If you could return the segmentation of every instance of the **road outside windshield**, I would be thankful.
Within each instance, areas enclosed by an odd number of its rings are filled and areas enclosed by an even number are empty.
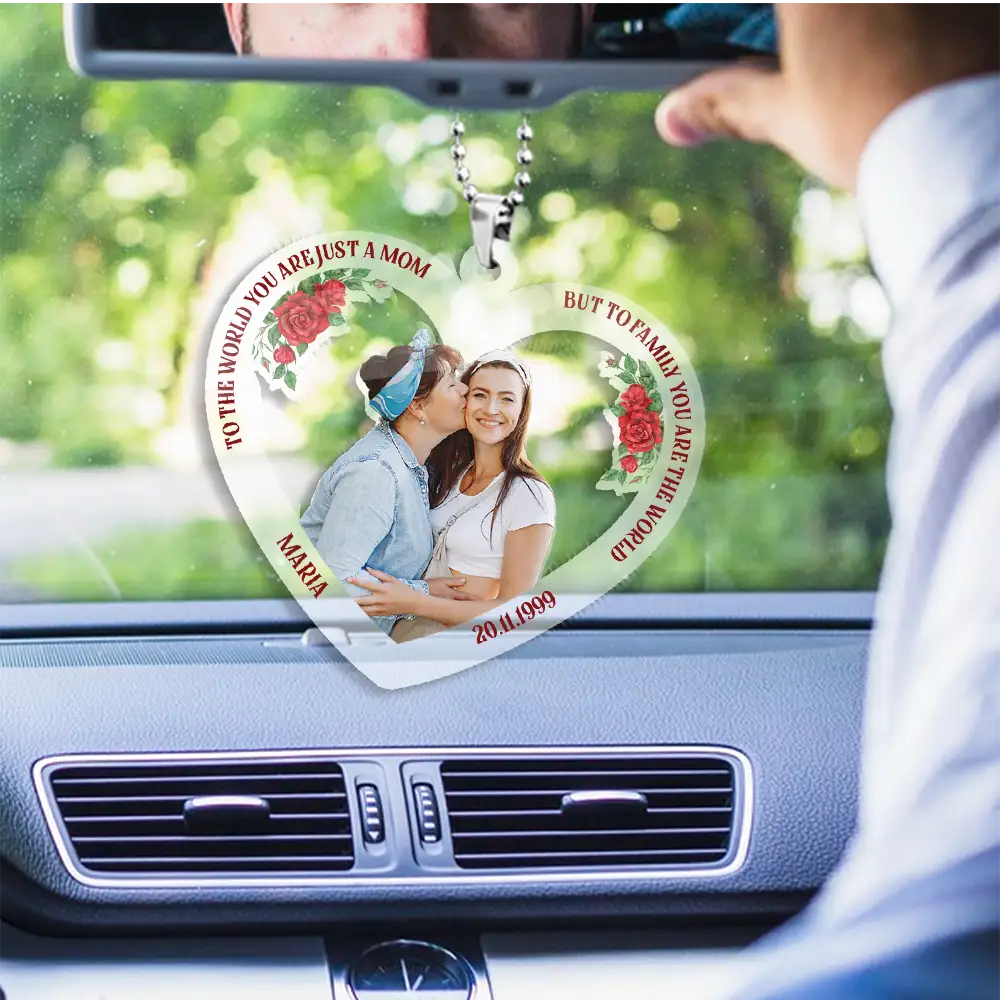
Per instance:
[[[80,79],[65,65],[59,5],[5,4],[0,12],[2,206],[0,405],[0,600],[24,602],[167,600],[285,597],[287,593],[249,534],[220,476],[205,425],[204,364],[217,301],[262,260],[302,236],[351,230],[390,233],[453,259],[470,245],[468,212],[454,184],[448,117],[388,91],[256,83],[102,82]],[[818,185],[778,153],[735,144],[675,152],[660,144],[651,121],[658,94],[581,95],[534,116],[532,184],[512,242],[524,282],[571,282],[615,289],[669,326],[697,370],[706,409],[706,441],[697,487],[667,542],[617,589],[648,592],[874,590],[889,528],[883,480],[889,416],[878,356],[889,309],[870,271],[853,202]],[[534,402],[526,449],[559,499],[559,524],[545,570],[558,568],[617,519],[623,500],[593,487],[607,469],[609,438],[601,382],[590,355],[572,337],[554,333],[533,338],[524,355],[553,388]],[[366,352],[380,343],[383,310],[358,307],[350,334],[332,343],[319,374],[329,391],[310,393],[308,405],[272,404],[266,447],[288,493],[303,509],[322,472],[371,426],[354,379]],[[507,191],[512,183],[513,114],[467,114],[467,161],[481,190]],[[393,322],[416,329],[424,318],[415,304],[400,296]]]

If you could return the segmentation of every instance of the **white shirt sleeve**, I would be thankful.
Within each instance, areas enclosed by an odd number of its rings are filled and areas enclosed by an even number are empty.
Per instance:
[[[551,489],[543,482],[526,480],[522,478],[515,482],[504,502],[502,511],[506,530],[511,531],[537,524],[555,525],[555,503]]]
[[[901,956],[1000,925],[1000,375],[1000,77],[992,75],[943,86],[914,98],[888,116],[870,139],[860,165],[859,200],[873,264],[892,302],[895,323],[883,347],[883,366],[893,414],[887,474],[892,529],[878,594],[870,653],[857,833],[842,863],[803,917],[775,944],[760,947],[758,975],[740,1000],[809,996],[856,996],[864,975]],[[822,993],[823,982],[843,985]]]

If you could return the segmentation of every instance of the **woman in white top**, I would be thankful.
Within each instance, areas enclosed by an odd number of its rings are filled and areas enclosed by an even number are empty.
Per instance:
[[[531,377],[526,365],[507,351],[492,351],[473,362],[461,379],[468,385],[465,427],[436,446],[427,461],[432,524],[436,541],[434,555],[425,575],[448,574],[465,579],[454,600],[436,598],[413,590],[386,574],[371,570],[380,583],[356,581],[371,593],[357,601],[369,615],[408,615],[417,617],[399,621],[392,631],[393,640],[405,641],[467,621],[531,589],[537,582],[551,542],[555,521],[555,503],[551,488],[533,467],[526,454],[525,441],[531,406]]]

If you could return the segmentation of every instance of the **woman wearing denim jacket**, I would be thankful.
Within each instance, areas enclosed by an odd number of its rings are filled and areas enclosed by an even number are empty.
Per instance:
[[[426,460],[434,446],[465,425],[465,384],[456,377],[462,358],[452,347],[430,344],[426,330],[420,330],[409,346],[396,346],[385,356],[370,357],[361,367],[360,376],[367,388],[370,402],[383,419],[330,467],[320,480],[300,523],[331,571],[354,597],[369,591],[347,582],[350,577],[373,581],[365,567],[389,574],[420,593],[446,598],[454,596],[465,580],[457,578],[421,580],[433,552]],[[371,618],[387,634],[403,614]]]

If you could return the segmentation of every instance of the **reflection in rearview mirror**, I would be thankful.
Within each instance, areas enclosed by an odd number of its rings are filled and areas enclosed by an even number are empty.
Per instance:
[[[429,60],[560,61],[597,59],[614,60],[720,60],[776,51],[771,4],[569,4],[252,3],[246,4],[94,4],[94,47],[105,52],[146,52],[258,56],[273,59],[418,62]]]

